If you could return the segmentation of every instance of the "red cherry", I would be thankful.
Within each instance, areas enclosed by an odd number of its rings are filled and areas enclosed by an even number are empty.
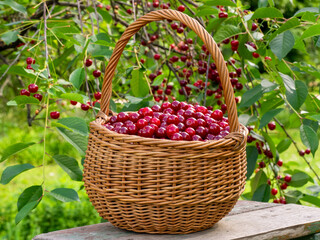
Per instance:
[[[161,125],[161,121],[157,118],[153,117],[150,121],[150,124],[154,124],[159,127]]]
[[[20,94],[21,95],[30,96],[30,92],[29,91],[25,89],[21,89]]]
[[[158,1],[154,1],[153,4],[154,9],[155,8],[159,7],[159,2]]]
[[[284,178],[284,181],[289,183],[291,180],[292,179],[290,175],[286,175]]]
[[[32,93],[36,93],[38,90],[38,86],[35,84],[31,84],[28,86],[28,90]]]
[[[90,59],[86,59],[85,64],[86,67],[90,67],[92,65],[93,61]]]
[[[26,68],[27,69],[33,70],[32,66],[29,64],[28,64]]]
[[[187,119],[185,123],[187,127],[192,127],[190,128],[196,129],[198,127],[198,123],[196,119],[192,117],[191,117]]]
[[[192,136],[192,141],[203,141],[203,140],[199,135],[196,135]]]
[[[184,28],[183,27],[179,27],[178,29],[177,27],[177,32],[179,33],[183,33],[184,32]]]
[[[268,127],[270,130],[274,130],[276,127],[276,126],[275,122],[270,122],[269,124],[268,122]]]
[[[128,9],[125,11],[129,14],[132,14],[133,12],[133,10],[132,9]]]
[[[171,26],[172,29],[175,30],[177,29],[179,25],[176,23],[172,23]]]
[[[101,75],[101,71],[99,70],[94,70],[93,72],[93,76],[96,78],[100,77]]]
[[[286,201],[284,197],[280,199],[280,203],[282,204],[286,204]]]
[[[183,140],[187,141],[191,141],[192,138],[191,137],[187,132],[181,132],[181,134],[183,138]]]
[[[117,120],[120,122],[125,122],[125,121],[129,120],[129,115],[128,114],[124,112],[120,112],[117,116]]]
[[[243,85],[242,84],[238,82],[238,84],[237,82],[235,86],[236,88],[236,89],[240,91],[241,90],[243,89]]]
[[[101,92],[96,92],[95,94],[94,92],[94,97],[96,100],[100,100],[101,98]]]
[[[169,102],[164,102],[161,106],[162,111],[166,109],[171,107],[171,103]]]
[[[167,126],[166,129],[166,133],[169,138],[170,138],[172,137],[174,133],[178,133],[179,132],[179,128],[175,125],[173,124],[171,124]]]
[[[177,9],[178,11],[183,12],[185,11],[185,6],[184,5],[180,5]]]
[[[130,120],[135,123],[136,122],[139,120],[140,116],[141,115],[136,112],[131,112],[133,113],[129,113],[129,120]]]
[[[150,107],[146,107],[142,109],[142,116],[145,116],[143,117],[148,116],[153,116],[153,111]]]
[[[254,58],[259,58],[260,55],[256,52],[253,52],[252,55]]]
[[[194,129],[194,128],[189,127],[185,129],[185,132],[189,134],[191,137],[195,135],[196,133]]]
[[[222,120],[223,116],[223,112],[220,110],[218,109],[214,111],[211,115],[212,118],[218,121]]]
[[[157,131],[156,132],[156,136],[159,138],[165,138],[166,136],[166,128],[162,127],[159,127]]]
[[[239,45],[239,41],[237,40],[232,40],[231,43],[231,47],[233,51],[237,51]]]
[[[43,96],[40,94],[34,94],[33,97],[34,97],[40,101],[42,100]]]
[[[157,37],[156,35],[152,35],[150,38],[150,41],[154,41],[158,38]]]
[[[58,119],[60,117],[60,113],[57,111],[52,111],[54,112],[50,112],[50,117],[53,119]]]
[[[154,57],[155,60],[159,60],[161,57],[161,55],[159,54],[155,54]]]
[[[305,151],[305,154],[310,154],[311,153],[310,149],[307,148]]]
[[[170,139],[172,140],[176,140],[179,141],[183,140],[183,136],[179,133],[174,133],[171,137]]]
[[[266,166],[265,162],[264,161],[260,161],[262,162],[259,162],[259,167],[261,168],[265,168]]]
[[[199,126],[198,128],[197,126],[196,133],[196,134],[200,136],[204,139],[206,137],[207,133],[207,131],[205,127],[201,126]]]
[[[120,128],[118,132],[120,134],[128,134],[129,133],[128,128],[123,126],[123,127]]]
[[[300,156],[304,156],[305,155],[305,151],[304,150],[300,150],[299,153]]]
[[[141,136],[144,137],[151,138],[153,135],[155,131],[151,126],[146,126],[142,128],[141,131]]]
[[[90,107],[89,105],[85,104],[81,104],[81,109],[85,111],[88,111]]]
[[[272,196],[273,195],[277,195],[278,191],[277,189],[273,188],[271,191]]]
[[[209,132],[214,135],[219,135],[220,133],[220,126],[218,124],[214,123],[210,125],[209,126]]]
[[[137,128],[140,129],[141,129],[148,125],[148,122],[144,119],[139,119],[136,124]]]
[[[71,99],[70,103],[73,105],[77,105],[77,101],[72,101]]]
[[[287,183],[282,183],[284,184],[281,184],[280,188],[283,190],[287,189],[288,185]]]
[[[33,63],[34,61],[34,59],[30,57],[27,57],[26,62],[28,65]]]
[[[220,12],[218,15],[219,18],[227,18],[228,17],[228,13],[224,12]]]
[[[267,56],[266,55],[265,60],[267,60],[271,61],[273,59],[271,57]]]
[[[252,23],[251,31],[255,31],[258,27],[259,26],[255,23]]]
[[[283,161],[282,160],[278,160],[277,163],[277,164],[280,168],[283,164]]]
[[[112,8],[111,7],[110,5],[107,5],[105,9],[108,11]]]

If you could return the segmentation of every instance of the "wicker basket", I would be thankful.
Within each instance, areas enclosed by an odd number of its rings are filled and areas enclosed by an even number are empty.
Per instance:
[[[84,168],[84,175],[85,189],[93,205],[102,217],[114,225],[120,228],[137,232],[178,234],[195,232],[209,228],[230,212],[244,189],[246,170],[246,154],[245,150],[247,133],[246,128],[239,124],[233,89],[230,83],[228,71],[221,52],[211,36],[197,21],[183,13],[172,10],[159,10],[147,14],[130,25],[117,43],[106,70],[102,90],[101,111],[97,114],[97,119],[90,124],[90,133]],[[220,140],[203,142],[197,141],[174,141],[162,139],[145,138],[132,135],[125,135],[110,131],[102,125],[109,120],[109,104],[112,93],[112,79],[114,75],[116,66],[124,48],[129,40],[138,30],[149,22],[167,19],[180,21],[189,27],[202,39],[214,60],[219,71],[225,99],[228,109],[228,115],[231,134]]]

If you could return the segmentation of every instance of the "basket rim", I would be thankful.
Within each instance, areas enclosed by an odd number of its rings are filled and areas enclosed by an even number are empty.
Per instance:
[[[240,132],[232,132],[223,138],[218,140],[196,141],[191,141],[179,140],[179,141],[168,139],[149,138],[143,137],[137,135],[121,134],[110,130],[103,126],[107,120],[102,120],[98,118],[90,123],[90,129],[99,127],[97,128],[106,134],[106,136],[115,138],[118,140],[129,140],[133,142],[138,142],[144,145],[162,145],[165,147],[171,146],[177,147],[181,146],[183,148],[191,147],[196,148],[200,148],[217,147],[225,145],[235,145],[242,146],[246,143],[246,139],[249,132],[247,128],[243,124],[239,123],[240,127]]]

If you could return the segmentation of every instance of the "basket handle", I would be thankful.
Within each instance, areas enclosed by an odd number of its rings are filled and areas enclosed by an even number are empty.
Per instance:
[[[186,25],[196,33],[202,40],[209,51],[215,63],[220,76],[220,80],[223,90],[225,101],[227,106],[230,132],[239,132],[240,130],[235,99],[233,89],[229,79],[229,74],[222,53],[210,34],[194,19],[183,13],[175,10],[166,9],[164,10],[159,10],[150,12],[129,25],[117,43],[111,57],[105,72],[102,88],[101,110],[97,117],[97,118],[109,114],[109,105],[112,94],[112,81],[118,61],[126,45],[132,36],[145,25],[151,22],[167,19],[179,21]]]

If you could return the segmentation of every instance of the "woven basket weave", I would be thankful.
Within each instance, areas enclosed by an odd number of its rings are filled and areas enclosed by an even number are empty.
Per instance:
[[[90,133],[84,168],[83,178],[86,191],[93,205],[102,217],[117,227],[138,232],[179,234],[199,231],[209,228],[229,213],[237,201],[244,188],[246,171],[246,155],[245,151],[247,132],[246,128],[239,124],[233,89],[230,83],[228,71],[221,52],[211,36],[197,21],[183,13],[172,10],[159,10],[147,14],[130,25],[117,43],[106,70],[102,89],[101,110],[97,115],[97,119],[90,124]],[[112,80],[118,62],[124,48],[129,40],[138,30],[149,22],[157,21],[167,19],[180,21],[193,30],[203,41],[214,60],[220,75],[225,100],[228,107],[228,116],[231,133],[222,140],[202,142],[198,141],[175,141],[163,139],[144,138],[139,136],[119,134],[109,130],[101,125],[109,120],[109,104],[112,93]]]

